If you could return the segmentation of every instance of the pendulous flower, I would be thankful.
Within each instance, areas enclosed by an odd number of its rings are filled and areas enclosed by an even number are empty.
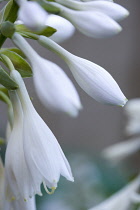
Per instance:
[[[126,97],[124,95],[120,89],[118,85],[111,75],[103,68],[100,66],[87,60],[74,55],[70,53],[60,46],[48,38],[44,37],[45,36],[40,36],[39,39],[39,43],[55,52],[56,53],[66,62],[70,69],[75,79],[79,85],[86,93],[99,102],[106,104],[122,106],[124,106],[127,101]]]
[[[71,81],[68,77],[59,66],[39,56],[31,47],[25,40],[24,38],[17,34],[16,33],[13,37],[14,42],[15,42],[25,54],[30,62],[34,73],[34,77],[33,78],[37,93],[39,98],[44,105],[51,110],[56,112],[57,111],[66,113],[70,115],[71,116],[75,117],[77,116],[79,111],[82,107],[79,96],[74,86]]]
[[[118,33],[122,30],[121,26],[114,20],[103,12],[97,10],[93,11],[80,10],[73,10],[63,6],[57,3],[53,2],[49,3],[54,6],[60,10],[59,15],[65,18],[71,22],[80,32],[87,36],[95,38],[104,38],[112,36]]]
[[[56,42],[59,43],[63,42],[72,37],[75,31],[75,27],[67,20],[64,18],[57,15],[52,14],[50,15],[49,15],[47,19],[45,24],[54,28],[57,30],[50,38],[51,39]]]
[[[79,96],[73,84],[66,74],[65,73],[59,66],[52,62],[47,60],[40,57],[40,62],[39,59],[37,65],[34,65],[35,63],[33,65],[34,73],[34,86],[35,84],[37,94],[40,100],[44,106],[50,109],[51,111],[56,112],[62,112],[67,114],[71,116],[71,117],[75,117],[78,115],[79,111],[82,107]],[[39,62],[41,65],[40,69],[39,67]]]
[[[24,1],[22,2],[18,1],[18,2],[20,6],[18,14],[18,19],[24,23],[24,25],[31,29],[31,30],[38,31],[42,30],[45,26],[45,22],[48,16],[47,12],[41,7],[38,3],[29,1]]]
[[[127,17],[129,14],[128,10],[127,10],[122,6],[118,4],[113,2],[107,1],[101,0],[103,1],[98,1],[82,2],[78,2],[74,0],[57,0],[55,1],[65,6],[67,6],[72,9],[83,11],[93,11],[93,13],[97,11],[103,13],[107,15],[113,19],[117,21],[121,20]]]
[[[6,168],[8,180],[15,197],[17,198],[21,195],[25,200],[37,194],[41,195],[40,185],[43,183],[45,188],[48,193],[52,193],[55,189],[61,175],[65,177],[70,181],[73,181],[73,177],[72,175],[70,166],[62,150],[55,137],[51,131],[42,119],[38,114],[34,108],[31,102],[24,83],[19,73],[15,70],[11,71],[11,76],[19,85],[19,89],[16,91],[11,93],[14,97],[12,101],[13,105],[14,113],[16,116],[14,121],[14,125],[9,141],[6,153]],[[50,192],[48,191],[47,187],[53,190]],[[23,113],[22,115],[21,107],[22,106]]]

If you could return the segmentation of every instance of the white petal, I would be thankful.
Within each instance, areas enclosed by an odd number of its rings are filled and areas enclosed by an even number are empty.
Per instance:
[[[75,56],[67,51],[63,48],[48,38],[44,37],[45,36],[40,36],[39,41],[42,45],[48,47],[61,56],[68,65],[73,75],[77,82],[83,90],[93,98],[98,101],[107,104],[115,105],[124,106],[127,101],[126,97],[124,95],[120,89],[118,85],[111,75],[104,69],[96,64],[84,59],[77,56]]]
[[[63,6],[56,3],[51,3],[51,4],[56,6],[61,9],[60,13],[59,14],[67,19],[82,33],[90,37],[97,38],[102,38],[109,37],[118,33],[121,31],[121,26],[107,15],[101,12],[95,11],[96,12],[90,11],[78,11],[69,9]]]
[[[96,64],[93,63],[89,61],[75,56],[75,58],[69,60],[68,64],[73,74],[73,75],[77,82],[84,91],[93,98],[99,102],[106,104],[124,106],[126,102],[126,98],[120,89],[118,85],[111,75],[104,69]]]
[[[81,108],[81,106],[80,99],[76,90],[74,86],[70,80],[61,68],[57,65],[52,62],[51,62],[40,57],[40,62],[38,59],[38,62],[33,62],[33,65],[34,77],[33,77],[36,90],[41,101],[46,107],[53,111],[59,111],[67,113],[72,116],[74,117],[78,115],[78,113]]]
[[[25,86],[23,81],[20,75],[17,71],[12,71],[11,74],[12,77],[16,82],[19,86],[19,88],[17,91],[18,95],[19,95],[23,110],[24,115],[23,134],[23,140],[24,150],[26,162],[30,171],[31,175],[31,177],[35,178],[36,176],[36,184],[39,185],[41,181],[45,181],[47,186],[51,188],[57,186],[57,183],[61,174],[65,174],[65,176],[68,180],[73,181],[73,179],[69,165],[64,158],[64,155],[55,137],[51,131],[35,110],[31,102]]]
[[[18,17],[20,21],[24,21],[23,22],[26,26],[32,30],[38,30],[36,31],[43,29],[44,26],[45,28],[45,22],[47,18],[47,12],[45,12],[45,11],[38,3],[34,2],[25,1],[25,2],[21,4],[18,14]]]
[[[46,25],[48,25],[55,28],[56,30],[57,28],[57,32],[54,33],[50,38],[56,42],[59,43],[63,42],[70,38],[74,34],[75,30],[74,26],[67,20],[57,15],[50,14],[52,15],[49,15],[46,21]]]
[[[112,2],[101,0],[103,1],[93,1],[82,3],[84,2],[76,2],[73,0],[56,0],[56,2],[61,3],[64,5],[69,7],[70,8],[83,11],[92,11],[93,13],[98,11],[99,12],[103,13],[109,16],[116,21],[121,20],[128,16],[129,14],[128,10],[125,9],[125,8],[118,4]]]
[[[18,98],[16,94],[17,93],[12,92],[11,95],[13,103],[14,113],[14,118],[15,116],[14,122],[14,126],[9,139],[7,148],[6,153],[5,164],[6,176],[8,180],[11,189],[13,193],[13,197],[21,197],[26,199],[30,196],[34,195],[33,182],[27,166],[25,160],[23,148],[23,141],[22,137],[23,127],[23,118],[21,106]]]
[[[93,1],[95,2],[91,2],[85,3],[88,5],[84,7],[87,9],[85,10],[92,10],[93,7],[93,11],[96,10],[94,11],[99,11],[109,16],[113,19],[117,21],[120,20],[121,20],[128,16],[129,14],[128,10],[125,9],[125,8],[118,4],[112,2],[106,1]]]

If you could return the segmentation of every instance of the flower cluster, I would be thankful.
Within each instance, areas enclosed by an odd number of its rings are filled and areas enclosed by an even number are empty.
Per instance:
[[[95,38],[106,38],[121,32],[121,27],[117,22],[128,16],[129,12],[123,7],[111,1],[104,0],[98,1],[99,0],[84,2],[71,0],[41,1],[37,1],[18,0],[12,4],[10,1],[1,12],[1,37],[0,42],[3,42],[8,36],[18,48],[10,49],[1,49],[0,52],[1,61],[8,67],[10,73],[2,69],[0,71],[0,83],[5,87],[5,91],[0,90],[3,94],[4,101],[9,104],[9,127],[6,142],[7,145],[5,157],[5,168],[0,161],[0,190],[2,197],[0,205],[1,209],[10,210],[16,210],[20,209],[27,210],[36,210],[35,199],[35,194],[42,195],[40,186],[43,183],[45,189],[48,194],[52,194],[55,190],[61,175],[70,181],[74,181],[70,166],[57,140],[52,132],[36,111],[30,99],[22,77],[28,77],[33,75],[33,80],[38,97],[45,107],[54,112],[62,112],[76,118],[82,108],[81,100],[78,93],[74,85],[63,70],[56,64],[40,56],[29,44],[24,37],[37,40],[39,44],[54,52],[64,60],[68,66],[74,78],[79,85],[86,93],[97,101],[106,104],[123,107],[127,101],[119,86],[110,73],[100,66],[92,62],[72,54],[57,44],[70,38],[75,33],[75,28],[85,35]],[[15,17],[11,14],[15,13]]]

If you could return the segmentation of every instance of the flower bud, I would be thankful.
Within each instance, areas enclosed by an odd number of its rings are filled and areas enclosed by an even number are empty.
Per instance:
[[[82,33],[87,36],[95,38],[104,38],[112,36],[118,33],[122,30],[120,25],[110,17],[107,15],[99,11],[79,11],[70,9],[63,6],[59,4],[55,3],[50,3],[60,9],[60,13],[58,14],[67,19]]]
[[[86,93],[99,102],[106,104],[122,106],[124,106],[127,100],[116,82],[113,78],[105,69],[98,65],[92,62],[74,55],[70,53],[60,46],[48,38],[44,37],[45,36],[40,36],[39,41],[42,45],[47,47],[55,52],[62,57],[69,67],[75,79],[79,85]]]
[[[42,30],[45,26],[45,22],[48,16],[47,12],[41,7],[38,3],[29,1],[27,1],[23,2],[20,6],[20,7],[18,15],[18,19],[22,21],[23,21],[24,25],[31,29],[32,30],[38,31]]]
[[[75,32],[75,28],[74,27],[69,21],[64,18],[60,17],[61,16],[50,14],[52,15],[49,15],[46,21],[46,25],[50,26],[56,29],[57,31],[49,38],[58,43],[60,43],[66,41],[68,39],[73,36],[74,32]]]

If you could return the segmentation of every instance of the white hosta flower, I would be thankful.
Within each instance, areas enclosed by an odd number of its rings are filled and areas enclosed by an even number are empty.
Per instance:
[[[140,185],[140,176],[137,177],[137,178],[125,187],[116,193],[108,199],[104,201],[100,204],[90,209],[91,210],[123,210],[129,210],[133,209],[132,208],[131,204],[132,206],[133,201],[137,195],[137,190],[139,189]],[[131,209],[130,208],[131,206]]]
[[[140,134],[140,98],[133,98],[135,99],[131,99],[125,108],[125,114],[127,118],[126,127],[125,126],[125,131],[127,135],[133,135]]]
[[[51,188],[53,192],[57,186],[60,176],[61,175],[65,177],[70,181],[73,181],[73,178],[69,164],[62,150],[55,137],[51,131],[42,119],[38,114],[34,108],[31,102],[25,86],[23,81],[19,73],[15,69],[11,73],[11,77],[16,81],[19,86],[17,92],[20,99],[23,111],[24,118],[23,119],[23,126],[24,127],[20,128],[21,123],[19,126],[20,131],[19,138],[12,141],[16,141],[14,145],[17,144],[21,144],[24,146],[16,152],[19,153],[19,150],[23,151],[24,157],[21,157],[22,153],[18,154],[19,158],[22,158],[18,161],[23,163],[18,166],[21,168],[16,168],[19,163],[15,164],[11,163],[14,170],[20,186],[21,187],[20,191],[22,195],[26,198],[31,196],[36,193],[41,195],[40,186],[43,181],[45,189],[49,193],[47,187]],[[7,160],[7,165],[10,161]],[[25,158],[26,166],[24,163]],[[15,123],[17,124],[17,118]],[[14,155],[16,159],[16,154],[14,154]],[[20,133],[22,129],[22,134]],[[14,133],[13,135],[18,135]],[[27,166],[27,168],[24,167]]]
[[[65,18],[59,17],[61,16],[50,14],[52,15],[49,15],[47,19],[45,24],[50,26],[56,29],[57,29],[57,33],[56,31],[50,38],[55,41],[55,42],[60,43],[65,41],[71,37],[72,37],[75,31],[75,27],[67,20]]]
[[[113,2],[107,1],[101,0],[103,1],[99,1],[81,2],[77,2],[74,0],[56,0],[56,2],[60,3],[73,9],[74,9],[82,11],[93,11],[93,13],[97,11],[103,13],[107,15],[116,21],[121,20],[128,16],[129,14],[128,10],[127,10],[123,7],[120,5]]]
[[[21,105],[17,95],[13,92],[11,92],[11,99],[13,104],[14,116],[14,123],[12,131],[10,136],[8,140],[8,143],[6,151],[5,163],[5,167],[6,175],[8,186],[6,192],[10,186],[11,192],[7,193],[10,199],[22,197],[22,199],[26,199],[30,196],[33,196],[35,192],[36,193],[40,191],[40,187],[39,189],[35,189],[33,188],[34,184],[34,179],[33,181],[30,172],[26,163],[25,158],[23,147],[23,115]]]
[[[133,139],[127,140],[113,145],[106,148],[102,151],[102,154],[103,156],[111,161],[116,162],[121,160],[129,156],[134,154],[135,153],[140,150],[140,138],[135,138]]]
[[[41,7],[38,3],[29,1],[23,1],[23,3],[21,3],[20,8],[18,14],[18,16],[19,20],[23,22],[25,26],[26,26],[32,30],[38,31],[43,29],[45,26],[45,22],[48,16],[47,12]]]
[[[75,117],[78,115],[79,111],[82,107],[81,102],[80,104],[80,99],[76,90],[72,82],[71,81],[60,67],[52,62],[41,58],[37,65],[35,61],[33,65],[34,73],[34,82],[36,89],[36,91],[40,100],[46,107],[55,112],[57,111],[66,113],[73,117]],[[39,68],[39,63],[41,64],[41,68]]]
[[[107,104],[115,105],[124,106],[127,100],[126,98],[120,89],[118,85],[111,75],[104,69],[96,64],[84,59],[74,55],[65,50],[57,44],[48,38],[44,37],[45,36],[40,36],[39,41],[42,45],[47,47],[55,52],[63,58],[69,67],[75,79],[81,88],[88,94],[93,98],[99,102]]]
[[[20,35],[16,34],[15,34],[13,38],[18,45],[28,58],[32,66],[32,69],[34,73],[34,82],[38,96],[43,104],[48,108],[53,111],[58,111],[66,113],[70,115],[71,116],[75,117],[77,116],[79,111],[82,107],[78,94],[74,86],[71,81],[68,77],[59,66],[39,56],[30,46]],[[17,43],[17,39],[19,40]]]
[[[95,38],[104,38],[112,36],[118,33],[122,30],[120,25],[115,21],[107,15],[99,11],[79,11],[70,9],[63,6],[57,3],[49,3],[52,5],[60,9],[59,15],[67,19],[82,33],[87,36]]]

